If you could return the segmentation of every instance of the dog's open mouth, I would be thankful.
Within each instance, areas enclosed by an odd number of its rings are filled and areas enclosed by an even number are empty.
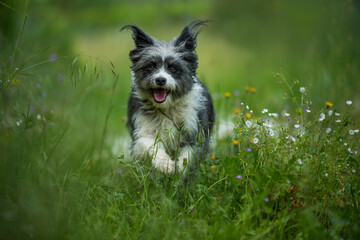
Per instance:
[[[169,91],[163,88],[155,88],[157,89],[153,89],[153,93],[154,99],[157,103],[163,103],[166,99],[166,98],[169,93]]]

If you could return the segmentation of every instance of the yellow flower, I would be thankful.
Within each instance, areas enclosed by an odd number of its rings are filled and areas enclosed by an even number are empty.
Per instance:
[[[236,108],[234,111],[235,114],[238,114],[242,111],[238,108]]]
[[[246,115],[246,119],[247,117],[248,119],[252,117],[253,116],[249,113],[246,113],[245,117]]]
[[[256,89],[254,88],[252,88],[250,89],[251,93],[256,93]]]
[[[211,157],[212,160],[215,160],[216,159],[215,155],[212,154]]]
[[[225,95],[226,98],[230,98],[231,94],[230,92],[226,92]]]
[[[246,86],[245,89],[246,92],[250,91],[250,87]]]
[[[251,136],[250,142],[253,142],[254,138],[252,137]]]
[[[19,84],[20,82],[20,80],[14,78],[13,80],[12,78],[12,84],[15,85]]]
[[[213,171],[217,168],[215,167],[217,166],[213,165],[209,168]]]
[[[239,141],[237,140],[233,140],[233,144],[236,145],[240,144],[239,143]]]
[[[327,108],[329,108],[333,106],[333,103],[332,103],[328,101],[324,104],[326,104]]]

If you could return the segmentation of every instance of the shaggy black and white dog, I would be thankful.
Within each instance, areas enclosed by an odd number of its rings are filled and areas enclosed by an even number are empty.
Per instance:
[[[137,26],[127,25],[121,29],[131,29],[136,48],[131,51],[129,55],[132,62],[131,70],[132,74],[132,90],[128,102],[128,120],[127,125],[130,131],[132,139],[132,157],[136,159],[146,157],[150,158],[154,168],[169,174],[177,172],[188,173],[194,169],[202,159],[206,157],[209,147],[209,143],[215,117],[212,100],[208,91],[202,82],[197,78],[196,73],[198,65],[198,58],[195,52],[198,35],[205,25],[207,21],[195,21],[184,28],[180,35],[169,42],[159,41],[147,34]]]

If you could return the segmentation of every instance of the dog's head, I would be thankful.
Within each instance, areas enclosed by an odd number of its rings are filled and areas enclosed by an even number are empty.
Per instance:
[[[124,26],[122,29],[128,29],[132,30],[132,35],[136,48],[130,51],[130,59],[133,64],[131,68],[133,74],[133,86],[139,97],[143,100],[148,100],[153,103],[156,107],[162,108],[173,104],[191,90],[196,79],[196,70],[198,66],[198,58],[195,52],[197,44],[196,40],[198,35],[205,25],[207,21],[195,21],[183,29],[180,35],[169,42],[159,41],[147,34],[137,26],[131,25]]]

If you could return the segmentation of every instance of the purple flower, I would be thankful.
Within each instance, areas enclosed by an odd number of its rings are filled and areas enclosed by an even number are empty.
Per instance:
[[[242,175],[238,175],[237,174],[236,179],[241,179],[242,177]]]
[[[121,170],[120,168],[117,172],[118,174],[122,174],[123,172],[122,168]]]
[[[40,88],[40,87],[39,83],[36,83],[36,87],[39,88]]]
[[[45,98],[46,96],[46,92],[43,91],[42,93],[42,97]]]
[[[287,118],[288,123],[292,123],[292,118],[290,117]]]
[[[64,79],[64,75],[63,74],[59,74],[57,78],[58,82],[62,82]]]
[[[269,199],[268,198],[264,198],[265,203],[266,202],[269,202]]]
[[[13,60],[13,58],[10,54],[9,58],[12,60]]]
[[[183,225],[186,223],[183,221],[180,223]]]
[[[19,70],[19,68],[15,68],[15,72]]]
[[[253,150],[251,148],[247,148],[247,152],[251,152]]]
[[[55,53],[51,54],[49,57],[49,61],[52,62],[56,61],[57,59],[57,54]]]
[[[34,112],[35,108],[35,107],[34,105],[30,111],[30,113]]]

